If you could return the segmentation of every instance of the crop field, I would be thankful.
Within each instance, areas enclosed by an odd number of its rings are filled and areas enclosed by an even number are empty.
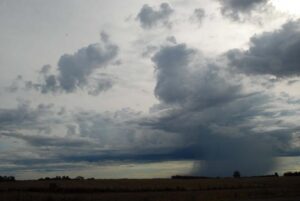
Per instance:
[[[260,201],[264,200],[293,201],[300,201],[300,177],[273,177],[261,178],[257,178],[233,178],[211,179],[129,179],[107,180],[94,180],[46,181],[26,181],[4,182],[0,182],[0,200],[3,201],[99,201],[114,201],[118,200],[133,201],[191,201],[195,200],[208,201],[222,201],[243,200],[247,201],[256,200]]]

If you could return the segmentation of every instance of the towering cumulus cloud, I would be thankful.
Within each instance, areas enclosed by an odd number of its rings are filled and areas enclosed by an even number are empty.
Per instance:
[[[118,46],[114,45],[109,42],[106,34],[102,33],[102,38],[103,46],[100,44],[93,44],[79,50],[73,55],[66,54],[61,57],[58,63],[58,67],[59,73],[58,79],[61,86],[65,91],[70,92],[74,91],[77,87],[81,87],[86,85],[88,77],[97,69],[105,66],[114,58],[115,58],[118,52]]]
[[[260,35],[252,37],[250,41],[250,48],[245,51],[238,49],[232,50],[227,53],[227,57],[229,58],[230,64],[234,67],[247,74],[265,75],[263,74],[273,75],[278,77],[282,77],[299,76],[300,74],[300,21],[290,21],[283,25],[282,28],[273,32],[266,32]]]
[[[156,129],[179,134],[182,136],[184,144],[195,154],[197,160],[201,162],[195,164],[195,173],[207,175],[220,176],[229,175],[236,169],[237,169],[248,175],[261,174],[266,172],[273,166],[272,151],[272,147],[267,143],[263,136],[254,131],[255,125],[254,120],[256,116],[264,117],[273,114],[265,112],[269,97],[261,93],[253,93],[247,92],[239,81],[225,71],[215,63],[202,57],[200,52],[189,48],[184,44],[179,44],[170,46],[163,46],[152,59],[156,66],[157,80],[157,84],[155,90],[156,95],[161,102],[161,107],[166,109],[159,118],[155,118],[148,122],[149,125]]]
[[[252,11],[260,8],[264,6],[268,1],[269,0],[219,0],[222,6],[221,9],[221,11],[223,15],[231,18],[231,19],[239,21],[243,19],[243,15],[250,15]]]
[[[167,26],[171,26],[171,23],[169,22],[169,18],[172,13],[174,12],[173,10],[168,3],[161,3],[159,9],[155,10],[156,9],[146,4],[142,7],[136,18],[136,19],[140,21],[142,27],[146,29],[152,28],[160,23],[161,23]]]
[[[106,66],[112,62],[117,57],[119,49],[118,46],[110,42],[109,37],[106,33],[102,32],[101,35],[101,43],[97,43],[88,45],[87,47],[83,47],[73,54],[65,54],[61,56],[58,62],[57,74],[50,74],[51,66],[46,65],[41,69],[40,74],[42,77],[42,83],[37,83],[30,81],[25,84],[29,88],[33,88],[42,92],[42,93],[57,92],[63,92],[70,93],[74,92],[78,89],[84,89],[88,90],[89,94],[93,95],[97,95],[101,92],[106,90],[112,87],[113,82],[109,77],[97,76],[99,77],[92,76],[94,72]]]

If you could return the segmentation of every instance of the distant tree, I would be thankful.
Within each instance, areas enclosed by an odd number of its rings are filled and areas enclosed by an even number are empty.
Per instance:
[[[68,176],[62,176],[62,180],[70,180],[70,177]]]
[[[87,180],[95,180],[95,178],[91,177],[92,178],[87,178]]]
[[[57,176],[52,180],[62,180],[62,177],[61,176]]]
[[[276,171],[274,175],[275,177],[279,177],[279,175]]]
[[[78,176],[74,179],[77,180],[84,180],[84,177],[80,176]]]
[[[233,176],[235,178],[240,178],[241,176],[240,172],[238,171],[234,171]]]

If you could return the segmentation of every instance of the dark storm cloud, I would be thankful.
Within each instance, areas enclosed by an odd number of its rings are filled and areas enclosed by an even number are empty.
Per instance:
[[[221,13],[225,16],[229,17],[234,20],[239,21],[243,20],[244,15],[251,15],[251,13],[252,11],[263,7],[269,0],[218,0],[221,4]]]
[[[142,7],[136,18],[136,19],[140,21],[141,26],[146,29],[152,28],[153,27],[161,23],[162,24],[169,27],[171,26],[171,22],[170,24],[169,19],[170,16],[174,11],[168,3],[161,3],[159,9],[156,10],[155,8],[150,6],[146,4]]]
[[[184,44],[164,46],[156,53],[152,59],[155,65],[157,76],[157,84],[154,92],[161,102],[161,107],[156,108],[163,108],[160,115],[149,119],[142,124],[148,126],[154,129],[181,135],[183,144],[190,147],[196,158],[201,161],[201,165],[195,164],[194,173],[209,175],[218,176],[230,175],[236,168],[247,175],[263,174],[269,171],[275,164],[273,158],[276,154],[275,150],[282,144],[277,140],[278,136],[274,135],[263,135],[263,133],[256,131],[261,124],[263,129],[277,125],[276,112],[269,111],[273,96],[263,92],[247,92],[242,82],[236,76],[214,62],[204,58],[199,51],[189,48]],[[258,126],[257,117],[261,118]],[[286,134],[291,137],[292,132]],[[257,168],[248,168],[253,166]]]
[[[227,55],[231,65],[237,69],[247,74],[262,75],[273,75],[280,78],[295,76],[299,76],[300,74],[300,21],[290,21],[285,24],[278,30],[271,32],[266,32],[260,35],[254,36],[250,39],[250,48],[246,50],[235,49],[228,52]]]

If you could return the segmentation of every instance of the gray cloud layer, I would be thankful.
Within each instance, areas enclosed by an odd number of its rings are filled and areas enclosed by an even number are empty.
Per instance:
[[[177,149],[180,144],[174,135],[141,127],[136,123],[140,117],[139,113],[126,108],[116,112],[99,113],[92,111],[75,111],[73,112],[57,110],[54,105],[39,105],[36,107],[32,107],[27,103],[21,103],[17,108],[9,109],[0,109],[0,149],[4,144],[9,146],[12,151],[0,153],[0,157],[4,167],[0,166],[0,171],[34,170],[36,166],[42,171],[46,171],[47,167],[52,171],[56,171],[56,167],[66,168],[63,170],[72,170],[71,166],[63,167],[64,164],[73,163],[75,168],[80,164],[84,169],[84,164],[92,162],[95,163],[106,163],[111,160],[120,163],[127,161],[140,162],[185,159],[187,156],[181,153]],[[6,169],[7,165],[15,167],[12,169]],[[55,164],[55,168],[50,165]]]
[[[247,74],[266,75],[273,75],[282,78],[282,77],[299,76],[300,74],[300,54],[299,56],[300,48],[300,21],[290,21],[283,25],[280,29],[273,32],[267,32],[257,36],[252,37],[250,41],[250,48],[245,51],[237,49],[232,50],[227,53],[227,56],[229,60],[231,65],[237,69]]]
[[[150,6],[146,4],[142,7],[136,18],[136,19],[140,21],[141,26],[146,29],[148,29],[153,27],[161,23],[162,24],[169,27],[171,26],[171,22],[170,24],[169,19],[170,16],[174,11],[170,6],[168,3],[161,3],[159,9],[156,10],[155,8]]]

